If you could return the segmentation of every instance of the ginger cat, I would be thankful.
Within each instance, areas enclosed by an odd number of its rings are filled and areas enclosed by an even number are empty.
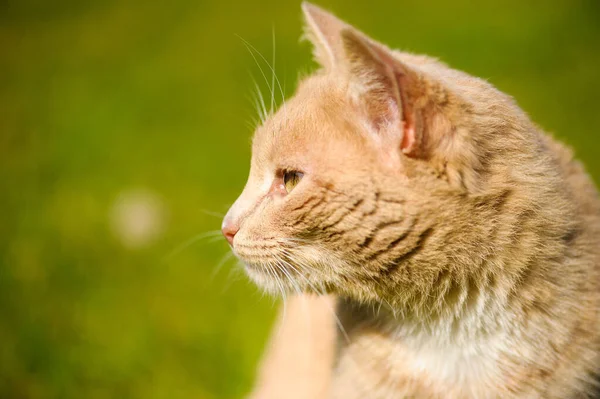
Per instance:
[[[314,5],[303,3],[307,34],[321,69],[301,82],[296,94],[258,128],[254,136],[251,169],[246,187],[225,218],[222,229],[236,255],[247,265],[247,274],[263,289],[274,292],[333,294],[337,299],[337,315],[345,330],[334,343],[335,319],[327,310],[333,297],[295,297],[288,302],[288,311],[268,352],[254,398],[576,398],[593,397],[600,360],[600,201],[593,183],[569,150],[538,129],[512,99],[486,82],[453,69],[432,58],[392,50]]]

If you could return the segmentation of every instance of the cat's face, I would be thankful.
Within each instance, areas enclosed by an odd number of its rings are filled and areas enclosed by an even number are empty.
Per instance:
[[[399,159],[385,159],[380,148],[360,132],[364,129],[363,121],[352,112],[353,107],[339,83],[326,76],[318,76],[303,82],[296,95],[260,128],[255,133],[250,174],[246,187],[229,212],[227,222],[238,224],[239,228],[232,242],[232,247],[238,257],[246,263],[249,275],[267,289],[277,289],[277,284],[283,284],[286,289],[328,289],[340,279],[349,278],[355,270],[354,264],[368,246],[363,241],[374,224],[392,221],[380,207],[385,198],[375,198],[380,194],[376,184],[387,178],[403,181]],[[394,215],[399,221],[403,216],[399,197],[385,206],[395,209]],[[403,229],[399,222],[397,229]]]
[[[324,68],[301,83],[295,96],[289,100],[255,132],[250,173],[246,186],[224,220],[223,229],[235,253],[247,266],[247,272],[260,286],[271,291],[313,290],[343,292],[366,298],[385,296],[385,291],[398,284],[408,287],[424,287],[440,276],[442,271],[435,266],[435,259],[422,257],[441,247],[441,232],[449,232],[444,223],[469,209],[461,202],[470,176],[456,171],[471,159],[468,144],[461,142],[461,126],[465,105],[452,96],[439,80],[429,78],[441,70],[457,80],[466,79],[428,58],[406,55],[402,62],[394,53],[315,6],[305,5],[308,33],[316,48],[315,55]],[[424,266],[416,269],[409,263],[420,257]],[[481,84],[476,81],[466,81],[470,88]]]

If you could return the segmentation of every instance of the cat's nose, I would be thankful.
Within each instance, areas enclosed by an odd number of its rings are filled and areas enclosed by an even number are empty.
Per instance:
[[[223,222],[222,227],[222,232],[224,236],[230,245],[233,245],[233,241],[235,236],[239,230],[239,226],[235,223],[232,222],[226,217]]]

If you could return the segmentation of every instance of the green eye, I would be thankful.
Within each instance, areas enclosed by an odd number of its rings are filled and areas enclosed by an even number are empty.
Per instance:
[[[289,193],[290,193],[300,181],[303,177],[303,173],[295,171],[284,171],[283,176],[283,180],[285,188],[288,194]]]

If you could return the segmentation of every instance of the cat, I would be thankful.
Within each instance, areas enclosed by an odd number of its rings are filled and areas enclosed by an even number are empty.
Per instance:
[[[245,189],[224,218],[223,233],[252,280],[268,292],[302,293],[290,301],[289,310],[270,349],[255,396],[279,398],[579,398],[592,397],[600,364],[600,201],[593,183],[569,149],[538,129],[512,99],[484,81],[451,68],[433,58],[392,50],[315,5],[303,3],[306,31],[321,69],[301,81],[294,96],[257,128],[253,140],[250,173]],[[335,318],[324,310],[333,300],[338,299]],[[324,294],[302,306],[302,295]],[[308,317],[314,328],[302,327],[301,317]],[[337,318],[341,326],[336,339],[332,338]]]

